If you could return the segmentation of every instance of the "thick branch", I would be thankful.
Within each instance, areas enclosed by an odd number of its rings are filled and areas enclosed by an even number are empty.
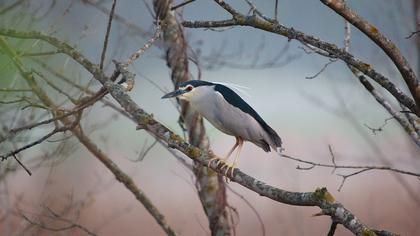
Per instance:
[[[381,48],[389,57],[394,63],[400,72],[416,102],[417,106],[417,109],[420,109],[420,85],[418,81],[414,72],[406,59],[401,53],[396,45],[382,34],[376,27],[364,19],[349,8],[348,8],[343,0],[319,0],[324,4],[332,9],[365,34]]]
[[[358,78],[360,82],[371,95],[375,98],[377,102],[391,114],[393,118],[397,120],[406,132],[412,139],[417,146],[420,147],[420,140],[419,135],[416,124],[416,118],[412,117],[408,114],[406,119],[403,114],[393,108],[389,102],[384,98],[380,92],[376,90],[372,84],[367,80],[363,74],[353,67],[351,65],[347,64],[348,67],[353,74]],[[344,48],[347,53],[350,46],[351,30],[350,23],[344,19],[345,23],[344,30],[345,28],[344,41]]]
[[[149,198],[145,195],[141,189],[139,189],[132,179],[126,174],[103,152],[85,135],[83,134],[82,129],[78,128],[73,131],[75,135],[84,146],[97,158],[111,171],[119,182],[123,183],[126,187],[143,205],[146,209],[155,219],[165,232],[169,235],[176,235],[175,231],[167,224],[165,218],[153,204]]]
[[[99,66],[93,63],[72,47],[68,43],[58,40],[57,38],[50,36],[44,34],[36,31],[30,31],[28,32],[11,29],[0,28],[0,35],[17,38],[32,39],[39,39],[44,41],[50,44],[59,49],[65,54],[69,56],[74,60],[84,67],[84,68],[98,79],[102,78],[103,81],[105,76],[99,68]]]
[[[176,235],[175,231],[167,224],[165,218],[145,195],[137,186],[131,178],[127,175],[103,152],[84,134],[80,126],[71,129],[71,131],[85,147],[109,169],[113,173],[117,180],[124,184],[128,190],[130,190],[136,198],[156,220],[157,222],[168,235]],[[18,69],[21,75],[41,101],[46,105],[50,107],[54,110],[58,110],[57,106],[53,101],[37,84],[34,80],[32,74],[28,72],[16,53],[8,44],[6,40],[0,37],[0,45],[5,51],[14,64]],[[66,116],[59,120],[66,126],[70,126],[72,123]],[[100,76],[103,75],[101,71],[93,70],[97,72],[96,75],[102,79],[105,78]],[[92,65],[94,64],[87,60],[83,62],[87,65]],[[71,48],[70,47],[71,51],[76,51]]]
[[[341,204],[337,202],[325,188],[318,189],[313,192],[291,192],[276,188],[254,178],[242,172],[236,168],[232,176],[226,176],[227,178],[261,195],[282,203],[300,206],[317,206],[321,208],[323,215],[328,215],[332,217],[334,221],[338,222],[357,235],[374,235],[372,230],[358,219]],[[210,165],[208,161],[212,154],[207,153],[196,147],[186,142],[180,137],[158,122],[149,114],[142,109],[126,94],[124,90],[120,85],[114,84],[109,80],[103,84],[114,98],[134,119],[138,121],[139,126],[144,129],[153,134],[153,136],[161,140],[171,147],[180,151],[196,162],[204,166]],[[226,174],[222,165],[217,165],[214,161],[209,167],[221,175]]]
[[[276,188],[254,178],[236,169],[232,176],[228,176],[231,180],[261,195],[285,204],[301,206],[318,206],[322,211],[320,215],[330,215],[334,221],[344,225],[348,229],[356,235],[375,235],[375,232],[385,233],[389,235],[396,235],[392,233],[383,231],[375,231],[366,226],[341,204],[335,200],[325,188],[318,189],[313,192],[291,192]],[[171,147],[180,151],[196,162],[202,165],[209,165],[208,160],[212,156],[196,147],[193,146],[186,142],[180,137],[158,122],[149,114],[143,110],[125,93],[124,89],[121,85],[115,84],[108,78],[103,75],[101,71],[96,70],[95,65],[86,59],[69,46],[66,50],[70,56],[91,72],[97,80],[101,82],[114,98],[138,123],[142,127],[159,139],[167,144]],[[224,168],[213,162],[209,167],[223,176]],[[58,45],[62,44],[59,40],[55,40]],[[23,76],[28,74],[22,73]]]
[[[249,26],[266,31],[281,35],[287,37],[289,40],[294,39],[306,45],[310,45],[325,51],[332,58],[338,58],[353,66],[363,73],[371,78],[387,90],[401,103],[407,107],[418,116],[420,116],[420,108],[417,107],[415,101],[405,94],[388,79],[383,75],[374,70],[372,66],[355,57],[351,54],[333,44],[319,39],[315,37],[285,26],[277,22],[264,20],[256,16],[246,16],[233,10],[226,2],[219,0],[214,0],[232,15],[234,19],[219,21],[198,21],[192,22],[184,21],[183,24],[186,27],[202,28],[221,27],[234,26],[232,25],[243,26]]]
[[[155,0],[153,3],[157,22],[161,21],[164,42],[166,53],[166,58],[167,64],[171,71],[171,80],[176,88],[179,83],[190,80],[189,64],[187,50],[188,46],[183,31],[183,26],[176,20],[175,12],[170,10],[172,0]],[[231,231],[231,226],[229,222],[229,217],[226,196],[225,184],[223,178],[217,175],[211,170],[200,165],[195,164],[193,169],[197,180],[197,189],[199,197],[208,220],[212,235],[230,235]],[[179,101],[181,117],[188,131],[189,142],[203,150],[209,150],[209,142],[203,122],[202,118],[190,108],[189,104],[185,102]]]

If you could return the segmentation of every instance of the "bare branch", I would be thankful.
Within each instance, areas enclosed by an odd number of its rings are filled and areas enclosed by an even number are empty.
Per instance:
[[[19,0],[17,1],[16,1],[10,5],[8,6],[6,6],[0,9],[0,15],[1,15],[7,12],[8,11],[9,11],[18,6],[27,0]]]
[[[275,0],[274,17],[275,21],[278,21],[278,0]]]
[[[371,130],[375,135],[377,131],[382,131],[382,129],[387,123],[390,119],[394,118],[398,121],[405,131],[419,147],[420,141],[419,134],[416,129],[416,123],[413,118],[408,114],[407,121],[402,114],[394,109],[389,103],[373,86],[363,75],[362,73],[355,68],[349,64],[346,64],[355,77],[359,78],[359,82],[363,85],[382,107],[384,107],[393,117],[386,119],[384,123],[381,127],[377,128],[372,128],[365,124],[364,125]],[[345,51],[348,52],[350,45],[351,30],[349,21],[345,20],[345,26],[344,45]],[[346,3],[344,0],[344,4]]]
[[[0,92],[32,92],[32,90],[30,89],[23,89],[7,88],[0,88]]]
[[[334,168],[331,173],[335,173],[334,172],[336,169],[337,163],[336,165],[335,159],[335,155],[332,149],[331,145],[328,145],[329,151],[331,156],[331,160],[334,166]]]
[[[142,37],[148,37],[148,33],[143,29],[137,25],[131,22],[122,16],[114,13],[114,14],[113,18],[129,28],[130,29],[136,32]],[[97,9],[103,13],[108,16],[110,15],[110,10],[105,7],[101,6],[100,4],[96,4],[92,1],[88,0],[79,0],[82,1],[84,3],[89,5]]]
[[[415,35],[420,33],[420,30],[415,31],[411,32],[412,33],[405,38],[408,39],[409,39]]]
[[[404,114],[406,118],[417,133],[420,137],[420,118],[417,117],[408,110],[407,108],[400,104],[400,107],[403,109],[400,112]]]
[[[379,92],[374,89],[374,88],[369,82],[363,75],[360,75],[359,78],[360,81],[365,87],[372,95],[399,123],[417,146],[420,147],[420,138],[419,136],[408,120],[405,118],[403,114],[398,111],[397,111],[391,107],[391,106]]]
[[[57,128],[48,133],[35,141],[32,142],[24,146],[10,152],[6,154],[0,156],[1,161],[3,161],[7,159],[8,157],[13,156],[23,151],[41,143],[46,140],[52,136],[57,133],[66,131],[66,130],[70,129],[70,127],[62,126],[64,127]]]
[[[100,69],[99,71],[99,66],[93,63],[89,60],[83,55],[68,44],[59,40],[58,39],[35,31],[29,32],[17,31],[12,29],[8,29],[0,28],[0,35],[4,35],[9,37],[13,37],[31,39],[39,39],[44,41],[63,51],[67,55],[77,62],[82,66],[89,72],[94,75],[98,77],[106,77]],[[22,69],[21,65],[18,69]],[[21,72],[27,73],[25,70]]]
[[[325,71],[329,65],[337,61],[335,60],[331,60],[325,64],[321,69],[321,70],[314,75],[306,77],[304,78],[309,79],[313,79],[315,78]]]
[[[113,173],[118,181],[124,184],[127,189],[133,193],[136,198],[147,210],[155,219],[157,222],[167,234],[173,236],[177,235],[173,229],[168,225],[165,218],[154,205],[149,198],[145,195],[141,189],[139,189],[132,179],[120,169],[117,165],[84,134],[81,129],[76,129],[74,132],[75,135],[84,146],[97,158]]]
[[[208,153],[188,143],[158,122],[154,118],[139,107],[126,93],[123,87],[117,84],[113,83],[111,79],[103,75],[102,71],[96,69],[95,65],[70,47],[62,46],[68,54],[93,74],[96,79],[103,84],[103,85],[124,109],[137,121],[139,125],[172,148],[176,149],[188,156],[197,163],[203,166],[210,164],[209,168],[222,175],[224,174],[222,167],[208,161],[212,156]],[[371,234],[375,231],[364,224],[341,204],[335,200],[331,194],[324,188],[320,188],[312,192],[291,192],[276,188],[254,178],[237,169],[228,178],[261,195],[283,203],[302,206],[317,206],[321,208],[323,215],[327,215],[331,216],[333,221],[342,224],[353,233],[358,235],[367,234]],[[30,83],[30,74],[26,73],[25,68],[20,68],[21,64],[18,57],[15,58],[16,53],[12,53],[12,57],[23,77],[27,79],[29,85],[36,91],[39,98],[48,105],[52,101],[42,93],[42,90],[36,89],[35,85]],[[91,152],[95,151],[96,146],[89,145],[89,140],[83,133],[80,128],[72,130],[78,138]],[[59,46],[63,42],[51,40]],[[336,169],[337,165],[334,164],[329,166]],[[119,71],[123,67],[117,67]],[[62,122],[66,123],[64,118]]]
[[[17,54],[21,55],[23,57],[31,57],[44,56],[48,56],[57,54],[62,53],[59,49],[53,51],[37,52],[21,52],[17,51]]]
[[[286,204],[305,206],[317,206],[321,208],[325,215],[330,215],[336,221],[343,225],[354,233],[359,235],[363,232],[371,232],[372,230],[365,225],[339,203],[334,200],[330,193],[324,188],[317,189],[315,192],[300,193],[287,191],[273,187],[246,174],[235,168],[232,176],[225,176],[229,179],[261,195]],[[142,109],[126,94],[121,86],[104,81],[103,85],[107,88],[110,93],[127,112],[131,114],[133,118],[139,122],[138,124],[154,136],[168,144],[172,148],[179,150],[196,162],[204,166],[208,166],[221,175],[224,175],[223,166],[215,163],[208,163],[212,156],[208,153],[204,152],[198,148],[186,142],[180,137],[158,122],[149,114]],[[420,176],[420,174],[415,174],[415,176]]]
[[[63,118],[60,120],[64,125],[64,127],[71,127],[70,130],[86,148],[108,168],[115,176],[117,180],[124,184],[127,189],[131,191],[136,198],[147,210],[155,219],[156,221],[168,235],[176,235],[175,231],[167,224],[165,218],[145,195],[136,185],[132,179],[126,174],[101,150],[84,134],[80,126],[80,125],[74,127],[72,126],[80,122],[71,122],[68,118]],[[7,41],[0,37],[0,47],[4,49],[4,50],[17,68],[23,78],[42,102],[57,111],[58,110],[57,106],[47,94],[37,84],[33,79],[32,74],[27,72],[28,71],[23,65],[15,51],[8,45]],[[86,66],[92,70],[92,74],[98,78],[101,78],[106,81],[112,83],[112,81],[103,75],[102,71],[98,70],[96,66],[80,54],[75,52],[82,57],[76,60],[76,61],[80,60],[82,65]],[[67,49],[71,51],[76,51],[68,45]],[[60,43],[57,39],[56,43]],[[121,88],[119,84],[119,88]]]
[[[188,56],[188,45],[183,31],[183,27],[178,21],[173,11],[170,10],[172,0],[153,0],[157,23],[162,22],[163,39],[165,43],[166,59],[167,64],[171,71],[171,80],[175,87],[180,83],[189,80],[190,76]],[[225,184],[222,178],[218,176],[211,170],[200,165],[194,164],[193,171],[197,179],[197,191],[205,213],[208,219],[210,229],[213,235],[230,235],[232,230],[229,220],[229,215],[226,196]],[[180,116],[187,129],[190,142],[194,145],[204,150],[209,150],[209,142],[203,122],[202,118],[190,108],[189,104],[181,101],[179,104],[181,109]]]
[[[146,144],[147,140],[146,140],[140,152],[139,153],[138,158],[134,160],[130,160],[134,162],[143,161],[144,159],[147,155],[153,148],[158,142],[156,139],[152,144],[147,147],[146,148],[147,142]]]
[[[45,225],[45,223],[41,222],[37,222],[28,218],[28,217],[23,214],[21,214],[21,217],[31,224],[34,225],[35,225],[45,230],[53,231],[57,231],[56,232],[69,230],[75,228],[77,228],[92,236],[96,236],[96,234],[92,232],[85,227],[79,224],[74,223],[69,220],[65,220],[70,224],[67,226],[65,226],[56,228]]]
[[[113,18],[115,10],[115,8],[117,0],[113,0],[112,6],[111,9],[109,16],[106,32],[104,40],[103,48],[102,50],[100,62],[100,69],[103,69],[103,64],[105,59],[106,51],[107,49],[109,36],[111,28]]]
[[[41,72],[34,70],[32,70],[33,73],[45,81],[48,85],[59,93],[62,94],[69,100],[74,104],[78,104],[78,101],[75,99],[70,95],[58,86],[54,84],[51,80],[47,79],[45,75],[44,76]]]
[[[183,21],[182,24],[184,27],[193,28],[218,28],[229,27],[238,25],[236,20],[234,19],[227,19],[229,20],[210,21]]]
[[[196,0],[187,0],[175,6],[171,7],[170,11],[171,9],[171,11],[176,10],[176,9],[186,5],[195,1]]]
[[[328,236],[334,236],[338,223],[339,222],[332,221],[329,231],[327,235]]]
[[[244,196],[240,194],[228,185],[226,185],[227,190],[228,189],[237,196],[243,201],[244,201],[247,206],[253,211],[257,218],[260,224],[261,228],[261,232],[262,236],[264,236],[266,235],[266,231],[264,222],[261,216],[257,210],[251,203],[251,202],[247,200]]]
[[[350,23],[346,20],[344,20],[344,25],[345,23],[344,30],[344,50],[347,52],[349,52],[350,43],[351,33],[351,27]]]
[[[233,16],[234,19],[222,21],[209,21],[183,22],[183,25],[187,27],[199,28],[222,27],[237,25],[240,26],[249,26],[270,32],[285,36],[290,40],[295,39],[304,44],[311,45],[324,51],[327,52],[330,58],[338,58],[353,66],[374,80],[390,92],[397,100],[419,116],[420,116],[420,110],[414,101],[391,82],[388,78],[374,70],[372,66],[358,59],[349,53],[339,48],[335,45],[321,40],[310,35],[307,35],[292,28],[288,28],[285,26],[276,22],[270,22],[260,18],[252,16],[251,17],[243,15],[235,10],[224,1],[218,0],[214,1],[221,6]]]
[[[261,12],[260,12],[254,4],[249,0],[245,0],[246,2],[250,7],[251,8],[250,11],[253,12],[254,15],[258,15],[259,16],[265,20],[271,22],[276,22],[276,18],[275,20],[271,19],[267,16],[266,16]],[[277,1],[276,3],[276,8],[277,6]],[[274,15],[277,16],[277,13]]]
[[[371,169],[368,168],[364,169],[354,172],[350,174],[345,175],[339,174],[337,174],[343,178],[341,183],[337,190],[338,191],[340,192],[342,188],[343,187],[345,182],[347,179],[348,178],[359,174],[370,170]]]
[[[303,168],[298,166],[297,169],[303,170],[307,170],[312,169],[316,166],[337,169],[366,169],[366,171],[373,170],[383,170],[390,171],[402,174],[416,177],[420,177],[420,173],[413,172],[399,169],[387,166],[375,166],[365,165],[367,166],[360,165],[362,166],[354,165],[336,165],[334,160],[333,164],[322,163],[311,161],[309,161],[285,154],[279,154],[279,156],[295,161],[302,163],[304,163],[310,165],[310,167],[308,168]]]
[[[365,34],[381,48],[388,56],[394,63],[400,72],[412,94],[417,105],[417,109],[420,109],[420,85],[418,80],[414,72],[405,57],[401,53],[394,43],[383,35],[376,27],[358,15],[347,6],[343,0],[319,0],[324,4],[332,9],[338,14],[345,18],[349,22],[356,27]]]
[[[161,27],[159,22],[157,22],[157,24],[155,32],[153,36],[145,43],[143,47],[139,49],[128,58],[123,64],[127,66],[131,64],[137,59],[148,49],[153,45],[156,40],[160,38],[161,32]]]
[[[32,174],[30,170],[18,159],[16,155],[13,155],[14,158],[22,168],[24,168],[25,171],[31,176]]]
[[[373,128],[366,124],[363,124],[365,127],[372,131],[372,133],[376,135],[377,132],[382,132],[384,127],[387,125],[389,120],[394,119],[394,117],[390,117],[390,118],[385,119],[384,123],[380,126],[377,128]]]

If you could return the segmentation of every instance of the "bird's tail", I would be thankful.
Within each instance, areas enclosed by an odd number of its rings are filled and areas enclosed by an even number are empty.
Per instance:
[[[282,143],[281,139],[277,133],[272,128],[268,126],[265,130],[266,130],[268,136],[271,142],[269,142],[269,143],[273,150],[277,152],[281,152],[285,149],[282,147]]]

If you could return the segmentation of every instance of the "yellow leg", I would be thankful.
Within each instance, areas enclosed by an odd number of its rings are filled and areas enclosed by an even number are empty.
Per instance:
[[[233,173],[236,168],[236,162],[238,161],[241,151],[241,150],[243,146],[243,140],[239,138],[238,141],[238,146],[239,146],[236,154],[232,165],[227,165],[226,164],[227,168],[225,172],[225,175],[227,175],[230,169],[230,176],[234,177],[233,176]]]
[[[235,144],[231,149],[228,154],[224,158],[220,158],[216,156],[210,159],[207,165],[208,167],[210,166],[212,162],[216,161],[218,166],[221,163],[225,163],[227,161],[233,152],[238,146],[239,145],[239,141],[237,137],[236,139],[236,143]],[[223,164],[225,165],[227,164]]]

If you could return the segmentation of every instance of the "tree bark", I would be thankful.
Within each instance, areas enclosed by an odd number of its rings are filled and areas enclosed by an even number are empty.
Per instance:
[[[212,235],[230,235],[231,229],[227,204],[225,183],[222,177],[212,170],[194,162],[194,173],[197,179],[196,185],[201,203],[209,221],[209,225]],[[156,15],[156,20],[161,23],[166,52],[167,65],[171,70],[171,79],[175,87],[180,83],[191,79],[188,67],[187,42],[184,37],[183,30],[183,26],[177,22],[174,11],[169,10],[172,4],[172,0],[154,0],[154,8]],[[196,113],[191,110],[189,104],[179,100],[178,103],[181,107],[181,118],[188,132],[189,142],[193,145],[205,150],[209,150],[209,140],[206,133],[202,118]]]

